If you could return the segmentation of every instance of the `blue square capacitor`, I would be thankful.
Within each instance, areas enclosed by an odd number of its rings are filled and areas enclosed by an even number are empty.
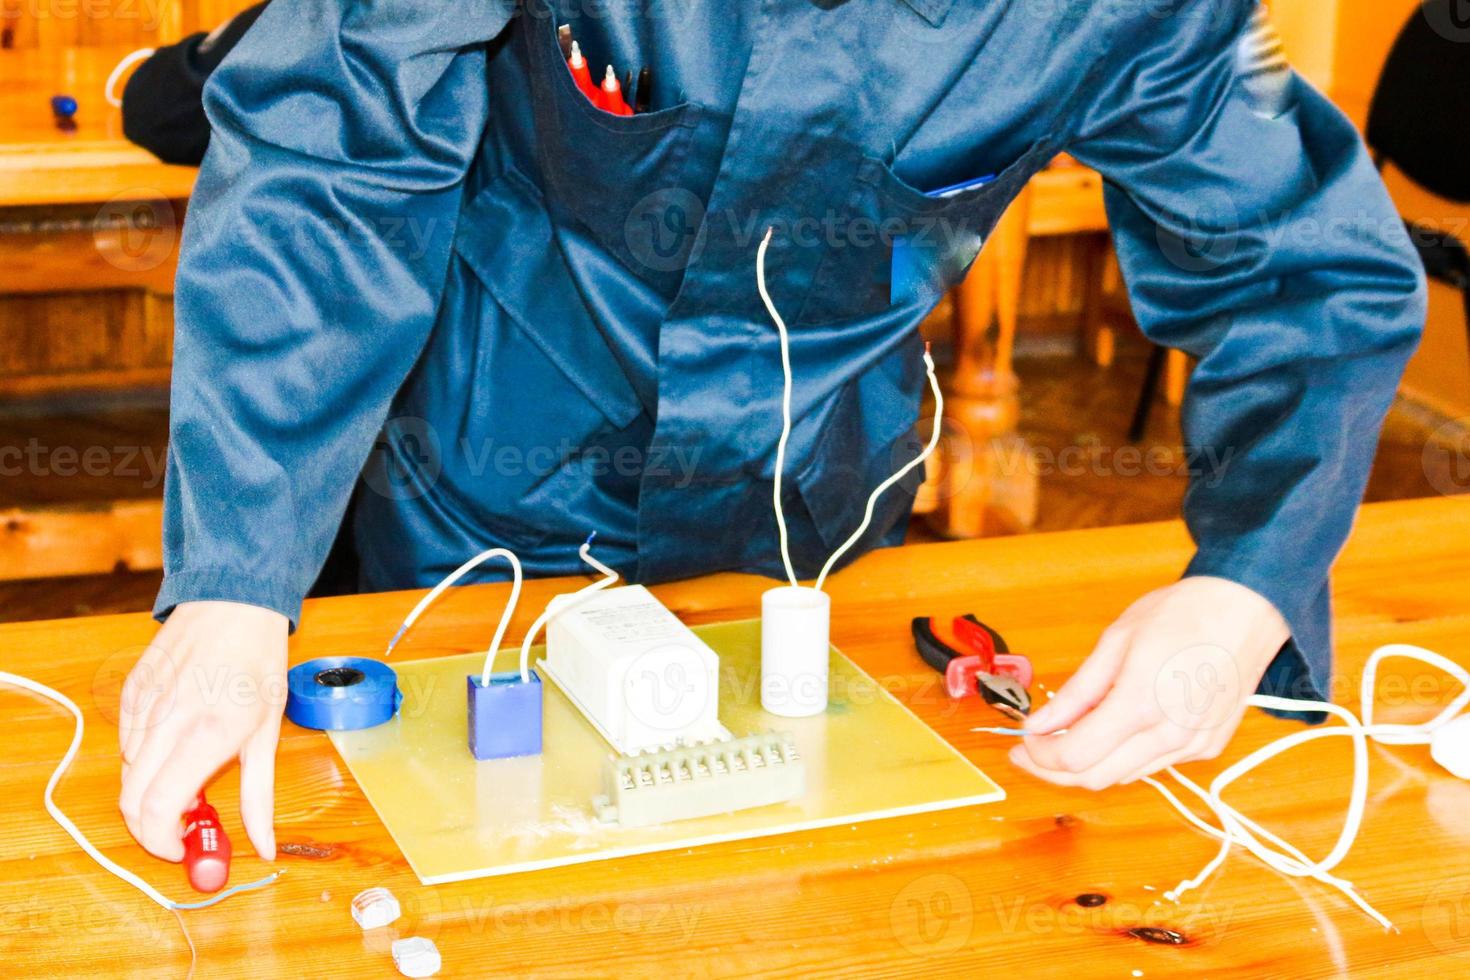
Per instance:
[[[536,673],[531,671],[529,681],[523,681],[519,670],[490,674],[488,687],[481,685],[479,676],[470,675],[467,679],[469,748],[477,761],[539,754],[542,750],[542,684]]]

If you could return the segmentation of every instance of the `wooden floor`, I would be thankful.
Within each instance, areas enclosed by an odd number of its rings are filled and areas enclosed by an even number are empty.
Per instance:
[[[1147,356],[1140,344],[1123,347],[1111,368],[1098,368],[1078,357],[1048,355],[1018,360],[1023,392],[1022,432],[1042,464],[1038,530],[1056,530],[1143,522],[1176,517],[1187,482],[1186,461],[1181,453],[1178,411],[1157,402],[1146,438],[1134,446],[1125,436]],[[0,507],[86,503],[107,498],[161,495],[166,410],[144,405],[100,413],[24,414],[0,417]],[[0,584],[0,622],[148,610],[161,579],[158,573],[119,573],[110,575]],[[1367,495],[1370,501],[1436,496],[1435,484],[1454,485],[1446,476],[1436,481],[1433,465],[1448,465],[1448,454],[1424,454],[1425,442],[1436,423],[1402,404],[1390,414]],[[913,538],[928,539],[926,532],[916,527]]]

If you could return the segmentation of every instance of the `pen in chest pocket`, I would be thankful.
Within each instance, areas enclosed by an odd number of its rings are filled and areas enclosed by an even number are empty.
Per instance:
[[[558,30],[558,41],[566,57],[566,63],[576,86],[595,107],[614,115],[627,116],[635,113],[625,98],[614,65],[607,65],[600,85],[594,83],[590,67],[578,43],[573,37],[569,25],[562,25]]]
[[[570,44],[570,55],[567,62],[568,68],[578,89],[596,105],[599,97],[599,90],[593,83],[589,67],[576,41],[572,40]]]

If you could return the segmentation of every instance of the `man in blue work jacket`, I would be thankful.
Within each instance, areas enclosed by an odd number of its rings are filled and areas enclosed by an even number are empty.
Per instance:
[[[1098,788],[1221,751],[1257,686],[1301,697],[1329,693],[1328,571],[1361,496],[1379,428],[1423,319],[1422,277],[1386,193],[1348,120],[1276,59],[1265,17],[1251,0],[1035,0],[798,0],[525,6],[503,0],[274,0],[213,76],[204,96],[214,136],[193,197],[180,266],[160,632],[124,690],[122,811],[135,838],[159,857],[180,858],[178,817],[217,768],[240,758],[243,819],[256,850],[273,857],[273,775],[289,633],[363,472],[351,523],[364,590],[425,586],[492,543],[517,550],[533,574],[577,573],[576,545],[596,528],[600,556],[635,580],[649,582],[730,569],[780,574],[771,492],[782,383],[778,339],[755,289],[756,244],[775,227],[767,278],[790,325],[796,382],[786,508],[797,567],[807,575],[858,525],[866,492],[911,453],[922,380],[915,325],[962,275],[1010,198],[1057,153],[1066,150],[1105,175],[1110,222],[1138,321],[1152,340],[1197,356],[1184,419],[1187,442],[1229,461],[1223,472],[1192,487],[1183,512],[1199,548],[1182,581],[1145,596],[1124,613],[1069,684],[1029,724],[1039,734],[1013,753],[1020,766],[1056,782]],[[569,75],[556,28],[568,24],[595,71],[650,67],[649,111],[622,117],[595,108]],[[899,492],[885,499],[859,551],[901,541],[909,501]],[[1204,672],[1220,680],[1206,710],[1166,680]]]

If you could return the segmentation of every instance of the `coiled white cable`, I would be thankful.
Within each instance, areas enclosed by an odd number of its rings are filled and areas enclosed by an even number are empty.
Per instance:
[[[1346,708],[1324,702],[1255,695],[1248,700],[1251,705],[1278,711],[1325,712],[1342,720],[1343,726],[1312,729],[1285,736],[1247,755],[1217,775],[1207,791],[1171,767],[1165,771],[1209,807],[1221,824],[1217,829],[1199,818],[1159,781],[1149,776],[1144,779],[1197,828],[1222,841],[1220,850],[1196,875],[1182,881],[1165,896],[1174,900],[1205,882],[1223,864],[1233,844],[1239,842],[1270,867],[1287,876],[1312,878],[1334,887],[1386,929],[1395,928],[1390,920],[1359,895],[1352,882],[1328,873],[1348,855],[1359,834],[1367,798],[1369,773],[1368,740],[1390,745],[1429,744],[1437,730],[1454,719],[1470,705],[1470,671],[1439,654],[1413,645],[1393,644],[1374,650],[1365,664],[1360,695],[1361,721]],[[1265,762],[1300,745],[1328,737],[1350,737],[1353,741],[1354,778],[1343,828],[1329,854],[1317,862],[1222,800],[1221,793],[1230,785]],[[1434,666],[1456,679],[1465,689],[1433,718],[1420,724],[1372,724],[1378,664],[1392,656],[1412,659]]]
[[[115,107],[122,107],[122,99],[114,93],[117,83],[123,74],[133,65],[152,56],[157,49],[150,47],[146,47],[132,52],[124,56],[113,69],[106,81],[104,87],[104,97],[109,104]]]
[[[284,868],[254,882],[234,886],[202,901],[186,903],[174,902],[136,874],[122,867],[101,853],[55,803],[53,793],[78,753],[84,735],[84,719],[79,707],[64,694],[29,678],[0,670],[0,682],[46,698],[67,709],[74,716],[75,728],[71,743],[51,775],[44,790],[44,806],[50,815],[85,853],[111,874],[129,884],[160,906],[171,911],[203,909],[219,903],[235,894],[265,887],[285,873]]]
[[[765,274],[765,256],[774,231],[771,227],[760,244],[757,253],[757,288],[768,312],[778,329],[783,372],[782,427],[777,446],[774,477],[773,496],[782,559],[791,585],[796,588],[799,584],[790,555],[788,533],[781,496],[781,488],[786,448],[792,427],[791,404],[793,382],[790,358],[788,330],[767,289]],[[929,442],[920,454],[877,486],[868,497],[862,522],[849,538],[833,552],[821,569],[813,587],[817,591],[821,591],[828,575],[841,557],[859,541],[870,525],[878,498],[889,488],[930,457],[937,447],[942,433],[943,408],[944,402],[929,345],[926,341],[923,357],[927,375],[935,401],[934,425]]]

